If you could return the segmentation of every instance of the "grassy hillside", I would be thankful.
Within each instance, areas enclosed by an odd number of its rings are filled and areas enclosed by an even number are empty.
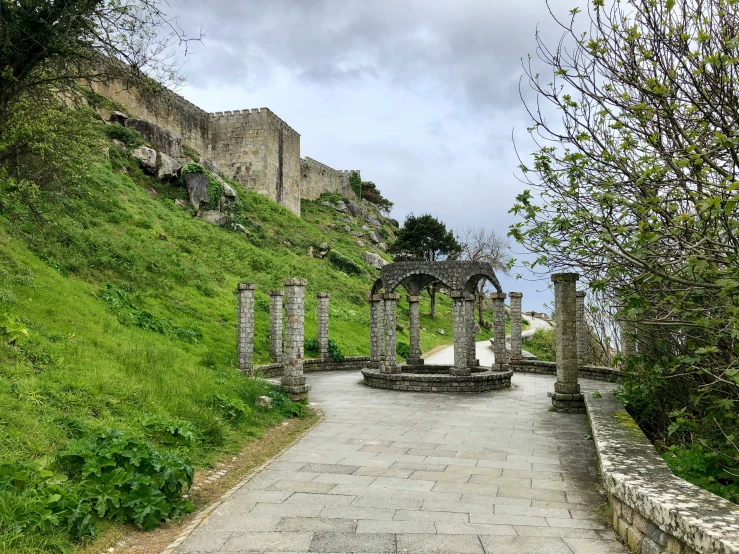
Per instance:
[[[21,218],[0,214],[0,463],[8,475],[13,463],[28,461],[60,471],[54,455],[72,439],[91,437],[110,427],[153,442],[156,447],[175,449],[196,467],[205,466],[259,436],[262,430],[301,410],[278,396],[275,410],[255,409],[254,398],[270,391],[268,384],[244,377],[236,368],[235,288],[239,281],[256,282],[255,362],[268,362],[268,289],[281,288],[284,277],[307,277],[306,338],[315,336],[315,292],[331,291],[330,335],[345,355],[368,354],[369,310],[364,296],[379,272],[364,263],[359,239],[343,230],[345,215],[319,202],[304,202],[302,219],[262,196],[236,186],[241,206],[238,218],[247,232],[215,227],[195,217],[192,210],[174,201],[187,199],[186,190],[175,183],[162,183],[145,175],[125,151],[109,143],[108,159],[87,166],[70,187],[41,205],[40,216]],[[0,551],[67,551],[71,539],[65,532],[19,533],[6,523],[30,510],[32,487],[10,481],[17,495],[0,494]],[[437,320],[428,318],[428,297],[422,305],[422,345],[425,350],[452,340],[449,299],[439,296]],[[309,255],[324,243],[359,266],[361,274],[347,274],[327,259]],[[398,311],[398,342],[408,342],[407,304],[403,298]],[[191,437],[185,449],[173,438],[179,431]],[[393,229],[386,224],[381,233],[391,242]],[[352,231],[361,230],[362,220],[351,221]]]

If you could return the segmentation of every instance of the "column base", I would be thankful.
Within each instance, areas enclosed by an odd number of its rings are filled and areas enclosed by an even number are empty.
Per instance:
[[[297,385],[291,386],[285,385],[281,385],[280,390],[288,396],[291,400],[296,402],[306,400],[308,396],[308,392],[311,390],[311,386],[307,385]]]
[[[553,410],[559,413],[566,413],[579,414],[586,413],[584,399],[584,395],[579,393],[570,394],[566,393],[551,392],[547,395],[552,398],[552,404]]]
[[[406,359],[406,365],[409,366],[420,366],[424,365],[424,359],[420,358],[410,358]]]
[[[580,387],[579,383],[575,382],[563,382],[557,381],[554,386],[554,390],[556,393],[567,394],[580,394]]]
[[[450,368],[450,375],[460,376],[464,376],[471,375],[471,370],[469,367],[465,368],[459,368],[454,367]]]

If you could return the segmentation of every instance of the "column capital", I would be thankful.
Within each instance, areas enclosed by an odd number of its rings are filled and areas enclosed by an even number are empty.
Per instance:
[[[288,278],[283,280],[283,285],[286,286],[300,286],[305,287],[307,284],[307,279],[301,278]]]
[[[449,292],[449,296],[452,298],[461,298],[463,299],[466,293],[462,290],[453,290]]]
[[[470,302],[475,300],[477,295],[469,293],[465,293],[464,296],[465,301]]]
[[[381,297],[385,300],[391,300],[398,301],[400,298],[400,294],[396,293],[384,293]]]
[[[586,292],[584,291],[577,291],[576,293],[576,297],[586,298]]]
[[[579,280],[580,274],[571,272],[569,273],[556,273],[551,275],[551,282],[573,282]]]
[[[422,298],[422,296],[409,295],[408,297],[407,295],[407,301],[410,303],[416,302],[421,302]]]
[[[523,297],[523,293],[519,292],[511,292],[507,295],[511,298],[521,298]]]
[[[238,284],[238,290],[255,290],[258,286],[254,283],[249,283],[243,282]]]
[[[370,302],[378,302],[382,300],[382,294],[374,294],[368,293],[366,297],[367,301]]]
[[[317,298],[330,298],[330,293],[326,292],[318,292],[317,294]]]
[[[284,291],[282,290],[271,290],[268,292],[269,296],[275,297],[276,296],[284,296]]]
[[[492,293],[490,294],[490,298],[494,300],[504,300],[507,298],[507,294],[502,292],[498,293],[497,291],[496,293]]]

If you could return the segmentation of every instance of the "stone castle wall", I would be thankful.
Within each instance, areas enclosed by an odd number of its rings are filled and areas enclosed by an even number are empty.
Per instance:
[[[351,199],[357,198],[348,185],[349,171],[336,170],[310,158],[300,159],[300,134],[267,108],[208,113],[167,88],[153,95],[141,95],[134,89],[127,88],[116,82],[95,82],[91,84],[93,91],[123,105],[133,116],[148,120],[179,133],[185,145],[203,157],[214,161],[223,171],[226,176],[242,184],[247,188],[263,194],[300,216],[300,198],[314,200],[324,192],[335,192]]]
[[[325,192],[337,193],[351,200],[358,200],[357,196],[351,188],[349,184],[349,176],[353,170],[337,170],[308,157],[301,160],[301,193],[302,197],[310,200],[315,200]],[[361,173],[357,170],[357,174]]]

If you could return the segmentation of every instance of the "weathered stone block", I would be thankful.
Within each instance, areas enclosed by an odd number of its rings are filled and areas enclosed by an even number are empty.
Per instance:
[[[201,203],[207,204],[209,201],[208,188],[208,178],[206,174],[193,173],[191,174],[187,174],[184,178],[188,192],[189,197],[191,202],[196,209],[199,209]]]
[[[178,134],[171,130],[144,119],[129,118],[126,122],[126,126],[140,132],[144,139],[148,142],[155,146],[157,150],[166,154],[174,158],[183,158],[182,143],[182,139]]]
[[[132,157],[137,160],[144,169],[150,172],[155,172],[157,165],[157,155],[156,151],[145,146],[140,146],[131,152]]]

